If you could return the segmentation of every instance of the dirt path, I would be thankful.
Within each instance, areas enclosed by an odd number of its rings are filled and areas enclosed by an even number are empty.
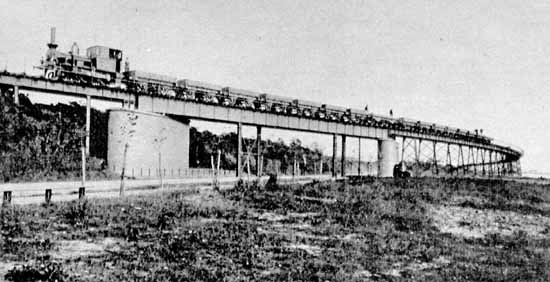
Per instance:
[[[45,189],[52,189],[52,201],[69,201],[78,198],[78,189],[81,185],[81,182],[51,182],[29,183],[12,183],[0,184],[0,196],[5,191],[12,191],[12,204],[25,204],[42,203],[44,200]],[[212,178],[186,178],[184,179],[166,179],[164,182],[165,188],[162,190],[159,187],[159,179],[137,180],[127,180],[125,184],[127,195],[132,195],[152,193],[185,189],[207,189],[211,188]],[[115,197],[119,195],[120,180],[112,180],[110,181],[91,181],[86,183],[86,196],[90,198],[104,198]],[[331,177],[327,175],[313,175],[309,176],[291,177],[293,176],[279,176],[280,182],[295,182],[300,183],[310,181],[314,179],[323,180],[327,180]],[[238,181],[238,177],[227,177],[219,179],[221,188],[228,188],[233,186]],[[260,179],[263,182],[267,181],[268,177],[265,176]]]

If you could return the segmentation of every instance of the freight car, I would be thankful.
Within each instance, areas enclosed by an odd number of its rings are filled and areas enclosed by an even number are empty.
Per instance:
[[[124,81],[126,85],[128,90],[135,92],[145,93],[152,96],[157,95],[172,97],[176,97],[176,92],[177,78],[168,76],[145,72],[133,70],[132,71],[128,70],[129,71],[124,72]]]

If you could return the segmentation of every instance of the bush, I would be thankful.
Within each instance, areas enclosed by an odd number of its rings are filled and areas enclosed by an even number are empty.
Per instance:
[[[45,264],[25,265],[21,266],[17,266],[13,268],[8,271],[4,278],[8,281],[22,282],[43,281],[60,282],[67,281],[60,265],[56,263],[49,262]]]
[[[80,200],[74,201],[67,206],[68,210],[64,211],[64,216],[68,223],[73,226],[84,226],[84,227],[88,225],[88,214],[89,210],[88,206],[88,202],[85,198],[85,200]]]

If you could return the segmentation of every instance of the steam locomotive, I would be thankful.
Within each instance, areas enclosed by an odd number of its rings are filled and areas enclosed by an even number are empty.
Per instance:
[[[130,72],[128,60],[124,64],[124,72],[122,69],[122,60],[123,54],[121,50],[103,46],[94,46],[87,48],[85,55],[80,55],[80,51],[77,44],[73,43],[71,50],[65,53],[57,50],[58,45],[55,42],[56,29],[52,28],[47,52],[45,58],[37,68],[44,70],[44,78],[52,80],[59,80],[70,83],[75,83],[103,87],[118,88],[130,91],[144,92],[150,94],[158,94],[162,95],[175,96],[174,88],[178,79],[167,76],[139,71],[131,70]]]
[[[486,144],[490,144],[492,140],[476,130],[474,133],[406,119],[380,116],[368,112],[342,108],[313,102],[294,99],[230,87],[226,87],[187,79],[183,79],[135,70],[130,70],[128,60],[124,64],[124,70],[122,70],[122,62],[123,54],[121,50],[103,46],[94,46],[87,48],[85,57],[80,55],[78,46],[75,42],[68,53],[57,51],[58,46],[55,42],[55,28],[51,28],[51,37],[45,59],[41,61],[39,68],[44,70],[44,77],[48,79],[100,87],[116,88],[145,95],[160,96],[176,99],[243,109],[264,112],[351,124],[370,126],[396,130],[435,135]]]

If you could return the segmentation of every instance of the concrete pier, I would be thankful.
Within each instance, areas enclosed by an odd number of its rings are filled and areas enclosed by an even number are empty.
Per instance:
[[[398,160],[398,148],[397,150],[398,143],[393,139],[383,139],[378,141],[378,177],[393,177],[393,167],[397,164]]]
[[[189,170],[189,123],[182,120],[177,120],[162,115],[125,109],[110,109],[109,114],[107,162],[112,173],[120,174],[124,165],[128,176],[139,178],[166,176],[166,177],[177,176],[178,171]]]
[[[18,85],[14,85],[13,88],[14,103],[17,105],[19,105],[20,104],[19,99],[19,87]]]

